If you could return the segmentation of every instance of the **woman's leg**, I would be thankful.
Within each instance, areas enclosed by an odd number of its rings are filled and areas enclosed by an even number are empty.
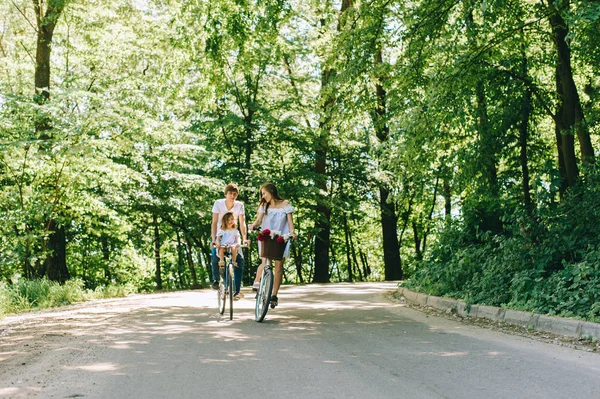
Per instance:
[[[258,268],[257,271],[254,282],[257,283],[259,283],[261,279],[263,271],[265,264],[265,258],[261,258],[261,263]]]
[[[283,261],[274,261],[275,266],[274,270],[273,295],[277,295],[280,286],[282,282],[283,272]]]

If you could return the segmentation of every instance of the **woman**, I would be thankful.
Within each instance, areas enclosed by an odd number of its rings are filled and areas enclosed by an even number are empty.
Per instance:
[[[282,235],[289,234],[295,239],[293,216],[294,209],[289,202],[280,196],[274,183],[265,183],[260,188],[260,201],[257,213],[256,221],[248,226],[252,230],[259,224],[262,230],[267,229],[280,231]],[[278,305],[278,299],[277,294],[282,281],[283,271],[283,263],[285,258],[289,258],[290,250],[290,241],[288,241],[284,254],[284,260],[274,262],[275,267],[274,272],[273,293],[271,299],[271,304],[273,307]],[[258,269],[253,288],[254,289],[258,288],[265,262],[263,257],[262,262]],[[259,254],[260,252],[260,241],[259,243]]]

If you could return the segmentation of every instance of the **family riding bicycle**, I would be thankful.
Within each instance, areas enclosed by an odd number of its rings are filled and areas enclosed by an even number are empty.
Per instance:
[[[284,260],[289,257],[291,240],[297,238],[294,230],[293,215],[294,209],[289,202],[280,196],[275,185],[271,183],[265,183],[260,188],[259,194],[260,198],[255,221],[248,226],[252,230],[260,230],[258,237],[259,254],[261,254],[261,264],[258,269],[252,289],[257,292],[255,316],[257,321],[263,321],[269,306],[274,309],[279,303],[278,292],[282,281]],[[236,199],[240,192],[235,184],[229,183],[225,188],[225,198],[214,202],[211,230],[212,238],[212,257],[211,261],[213,280],[212,288],[219,291],[219,312],[224,314],[225,291],[230,297],[230,318],[232,317],[233,301],[244,297],[240,290],[244,264],[243,252],[239,249],[249,244],[245,222],[245,211],[244,204]],[[225,256],[230,261],[225,269]],[[231,285],[228,291],[225,285]],[[231,265],[233,272],[228,270]]]

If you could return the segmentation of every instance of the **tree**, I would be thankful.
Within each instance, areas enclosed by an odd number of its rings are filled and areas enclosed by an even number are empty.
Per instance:
[[[51,72],[50,61],[53,37],[55,28],[66,4],[65,0],[39,0],[33,0],[37,31],[36,61],[34,82],[35,86],[35,100],[38,105],[42,106],[50,100],[50,76]],[[70,277],[67,267],[66,258],[66,243],[65,222],[58,219],[53,215],[46,223],[46,230],[49,236],[44,239],[44,250],[49,251],[44,262],[46,275],[50,280],[64,282]],[[52,145],[52,121],[48,120],[47,116],[41,115],[35,120],[35,128],[38,133],[44,149],[49,150]],[[57,191],[56,196],[60,195]]]

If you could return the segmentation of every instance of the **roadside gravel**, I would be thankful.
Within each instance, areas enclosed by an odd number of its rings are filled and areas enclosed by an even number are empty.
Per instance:
[[[392,300],[405,305],[413,309],[418,310],[428,315],[454,320],[467,325],[472,325],[509,334],[528,338],[538,341],[588,352],[600,353],[600,340],[595,341],[562,336],[546,332],[532,330],[519,326],[499,321],[495,321],[483,318],[462,317],[455,312],[449,311],[444,311],[428,306],[424,306],[408,301],[399,292],[395,291],[389,296]]]

